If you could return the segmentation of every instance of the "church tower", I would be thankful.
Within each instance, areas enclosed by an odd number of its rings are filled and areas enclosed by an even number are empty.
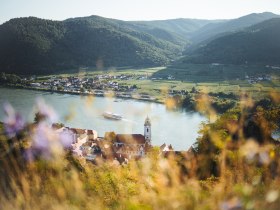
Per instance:
[[[148,116],[147,117],[144,124],[144,136],[147,143],[151,144],[151,122]]]

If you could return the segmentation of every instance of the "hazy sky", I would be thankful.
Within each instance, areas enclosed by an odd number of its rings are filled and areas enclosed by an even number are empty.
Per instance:
[[[258,13],[268,11],[275,13],[280,14],[280,0],[0,0],[0,24],[12,18],[19,17],[33,16],[50,19],[61,20],[73,17],[95,15],[125,20],[153,20],[157,19],[184,18],[224,19],[235,18],[254,12]]]

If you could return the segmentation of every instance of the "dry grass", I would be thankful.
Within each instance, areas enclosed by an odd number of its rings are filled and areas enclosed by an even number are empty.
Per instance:
[[[32,139],[36,130],[36,125],[26,127],[24,132],[8,140],[5,135],[1,135],[0,177],[0,209],[150,209],[220,209],[224,210],[243,209],[279,209],[280,203],[279,193],[280,175],[279,162],[280,148],[268,140],[272,131],[271,122],[267,118],[265,110],[258,110],[258,125],[264,132],[263,138],[264,142],[260,144],[256,139],[247,139],[242,128],[246,125],[247,110],[254,105],[248,98],[241,99],[241,113],[232,112],[219,117],[209,106],[207,95],[202,95],[199,100],[198,108],[212,118],[217,118],[215,122],[203,126],[196,153],[191,152],[180,155],[171,155],[166,158],[160,156],[157,148],[150,152],[147,157],[138,161],[131,161],[126,165],[118,165],[111,161],[96,165],[86,162],[82,159],[73,157],[70,151],[57,149],[51,152],[51,156],[47,159],[40,156],[27,162],[23,152],[32,145]],[[273,95],[275,102],[279,100],[279,95]]]

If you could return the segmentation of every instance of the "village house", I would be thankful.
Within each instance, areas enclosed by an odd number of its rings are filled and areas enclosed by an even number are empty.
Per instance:
[[[78,143],[78,140],[81,139],[86,139],[86,141],[93,141],[97,139],[98,138],[98,134],[97,131],[88,129],[81,129],[65,127],[58,127],[54,124],[53,123],[52,128],[60,135],[66,135],[71,138],[72,145]]]
[[[138,160],[146,156],[152,149],[151,140],[152,140],[151,131],[151,121],[149,117],[146,117],[144,125],[144,134],[114,134],[114,132],[106,132],[104,138],[99,137],[95,130],[87,129],[79,129],[66,127],[56,128],[54,125],[53,127],[59,135],[66,135],[71,138],[72,146],[73,153],[78,156],[85,158],[85,160],[90,161],[94,163],[105,161],[116,161],[120,164],[125,163],[132,159]],[[173,151],[172,145],[163,144],[160,148],[160,153],[164,153],[168,152]]]
[[[99,138],[89,129],[86,134],[87,136],[87,141],[79,147],[81,151],[82,149],[82,154],[86,160],[90,161],[94,161],[98,157],[104,160],[116,160],[120,163],[126,162],[130,159],[138,159],[144,157],[149,151],[152,148],[151,143],[151,120],[147,117],[144,124],[144,135],[140,134],[124,134],[110,135],[110,132],[105,134],[105,138]]]
[[[120,134],[116,135],[116,140],[113,145],[113,149],[117,156],[120,157],[125,157],[129,159],[133,158],[137,158],[142,157],[146,154],[151,145],[150,144],[145,138],[143,135],[139,134]]]
[[[164,144],[160,146],[160,150],[161,152],[165,152],[174,151],[172,145],[170,145],[172,144],[168,145],[164,143]]]
[[[145,156],[152,147],[151,144],[151,122],[149,118],[147,117],[144,124],[144,135],[140,134],[117,134],[114,139],[112,145],[112,149],[115,158],[121,161],[127,159],[125,160],[134,159],[138,159]]]

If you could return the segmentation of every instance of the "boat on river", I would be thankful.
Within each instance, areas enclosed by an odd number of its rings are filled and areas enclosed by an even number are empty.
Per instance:
[[[104,112],[103,115],[104,118],[114,120],[121,120],[123,118],[122,115],[113,113],[111,112]]]

